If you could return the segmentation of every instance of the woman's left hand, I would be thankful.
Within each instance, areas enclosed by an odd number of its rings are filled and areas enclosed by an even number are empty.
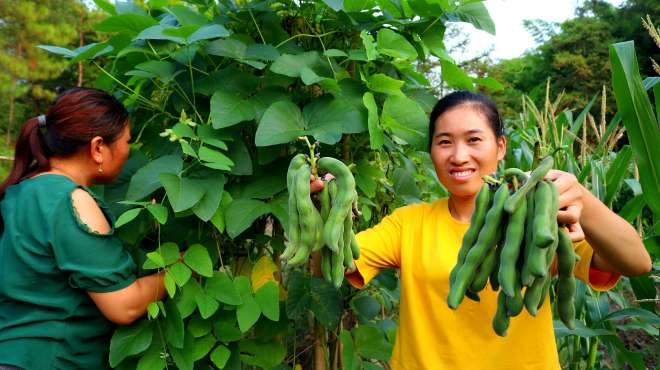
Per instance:
[[[579,223],[582,214],[583,204],[583,195],[584,188],[573,174],[558,170],[550,170],[544,178],[553,182],[557,188],[559,193],[559,211],[557,217],[558,223],[567,225],[571,240],[575,242],[585,239],[584,233]]]

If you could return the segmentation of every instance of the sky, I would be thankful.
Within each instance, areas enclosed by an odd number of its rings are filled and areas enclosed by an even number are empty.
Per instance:
[[[485,4],[495,24],[496,30],[495,36],[480,30],[475,29],[471,24],[457,24],[461,31],[467,33],[470,41],[468,51],[463,55],[451,51],[452,42],[447,39],[447,46],[452,56],[459,61],[465,60],[480,55],[492,47],[491,58],[496,59],[508,59],[520,56],[527,50],[536,47],[535,42],[532,37],[523,26],[523,19],[540,19],[551,22],[561,22],[574,17],[575,9],[584,1],[578,0],[486,0]],[[608,0],[611,4],[618,6],[625,1],[622,0]]]

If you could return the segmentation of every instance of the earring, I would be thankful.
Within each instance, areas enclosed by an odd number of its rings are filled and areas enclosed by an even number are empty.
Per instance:
[[[98,173],[103,173],[103,169],[101,163],[98,168]]]

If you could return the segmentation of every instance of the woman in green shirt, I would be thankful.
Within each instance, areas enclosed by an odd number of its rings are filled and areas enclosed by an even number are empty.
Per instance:
[[[127,110],[114,97],[100,90],[77,88],[63,92],[44,115],[29,120],[23,127],[16,144],[14,165],[8,177],[0,186],[0,348],[0,368],[45,369],[98,369],[107,367],[107,353],[113,324],[129,324],[144,314],[149,303],[164,298],[163,278],[160,273],[136,279],[136,266],[128,253],[114,234],[113,219],[104,204],[89,191],[88,185],[108,183],[117,176],[128,156],[130,135]]]

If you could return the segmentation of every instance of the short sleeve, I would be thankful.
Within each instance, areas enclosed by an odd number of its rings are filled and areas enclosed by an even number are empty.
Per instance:
[[[594,252],[590,244],[585,240],[584,240],[574,244],[575,250],[580,259],[576,264],[574,271],[576,277],[589,285],[593,289],[597,291],[605,291],[614,287],[618,282],[621,276],[620,274],[612,272],[601,271],[591,266]]]
[[[356,237],[360,250],[360,258],[355,261],[356,271],[346,275],[346,277],[350,284],[357,288],[361,288],[365,285],[378,274],[380,270],[387,268],[397,268],[400,266],[401,244],[401,230],[403,209],[398,209],[390,215],[385,217],[378,225],[358,233]]]
[[[132,258],[121,242],[114,234],[114,228],[109,234],[100,234],[92,231],[80,221],[72,203],[70,193],[58,206],[51,217],[54,221],[51,242],[56,263],[61,270],[69,273],[69,285],[76,288],[92,292],[110,292],[122,289],[134,282],[136,278],[136,266]]]

